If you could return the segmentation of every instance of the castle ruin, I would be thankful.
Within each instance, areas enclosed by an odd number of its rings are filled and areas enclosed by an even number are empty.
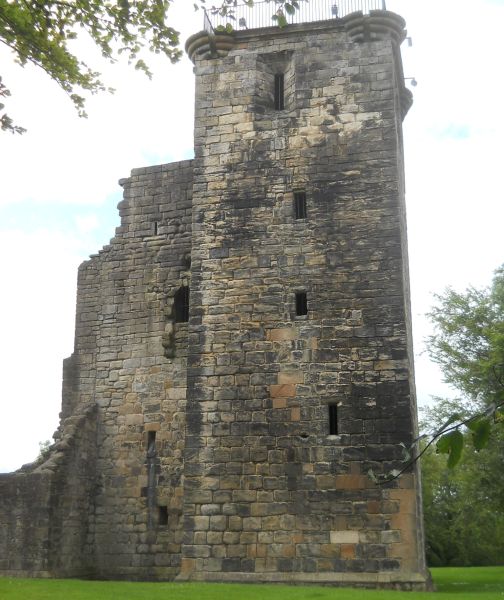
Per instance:
[[[208,30],[195,35],[186,43],[196,76],[195,159],[133,170],[121,183],[125,197],[119,205],[121,223],[110,243],[79,268],[74,353],[65,361],[61,421],[53,446],[44,458],[0,479],[0,574],[12,576],[77,577],[159,580],[308,583],[425,589],[427,583],[417,467],[387,485],[377,486],[367,471],[382,473],[396,467],[416,431],[404,195],[402,121],[412,101],[405,86],[399,47],[405,37],[404,22],[397,14],[378,9],[276,28],[243,28],[230,33]]]

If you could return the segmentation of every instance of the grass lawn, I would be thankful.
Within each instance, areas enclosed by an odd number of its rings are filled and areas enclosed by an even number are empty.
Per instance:
[[[441,600],[504,600],[504,567],[485,567],[481,568],[449,568],[431,569],[438,590],[436,594],[413,592],[377,591],[322,587],[294,587],[279,585],[239,585],[225,584],[104,582],[72,580],[51,580],[0,578],[0,600],[180,600],[379,600],[425,600],[437,598]]]

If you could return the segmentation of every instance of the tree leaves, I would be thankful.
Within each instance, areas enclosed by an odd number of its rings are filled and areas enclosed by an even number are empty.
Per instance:
[[[481,408],[492,403],[498,404],[504,400],[504,271],[502,267],[496,271],[491,287],[480,290],[471,287],[461,294],[449,288],[443,294],[436,296],[437,304],[429,314],[435,328],[434,334],[428,338],[428,351],[431,358],[441,367],[446,381],[457,388]]]
[[[8,131],[12,133],[17,133],[21,134],[27,131],[23,128],[14,124],[13,120],[5,113],[0,115],[0,129],[4,131]],[[4,84],[0,75],[0,97],[8,97],[11,95],[10,91]],[[0,113],[5,109],[5,105],[0,102]]]
[[[447,463],[448,467],[452,468],[456,466],[460,460],[464,444],[464,436],[457,428],[449,433],[443,435],[437,440],[436,447],[437,452],[447,454],[449,455]]]
[[[472,439],[474,447],[477,451],[482,449],[487,446],[490,437],[492,425],[488,417],[477,417],[467,423],[467,427],[472,431]]]
[[[272,20],[276,22],[280,28],[282,28],[288,25],[287,19],[286,19],[285,15],[281,9],[279,9],[276,14],[272,16]]]
[[[479,451],[486,447],[489,442],[492,426],[487,410],[486,413],[472,417],[458,424],[455,429],[449,430],[450,425],[461,420],[460,413],[453,414],[443,425],[438,432],[439,436],[436,443],[436,452],[449,455],[447,465],[450,468],[454,468],[460,461],[466,439],[459,428],[464,424],[472,433],[471,439],[475,450]],[[447,429],[450,432],[446,433]]]
[[[471,438],[473,446],[476,451],[480,451],[488,445],[490,438],[493,424],[498,422],[499,407],[491,406],[485,411],[462,421],[460,413],[454,413],[442,426],[434,435],[437,439],[436,446],[436,452],[443,454],[448,454],[447,466],[451,469],[455,467],[461,460],[463,450],[468,438],[462,433],[461,428],[465,427],[472,432]],[[457,423],[454,427],[450,427],[453,423]]]
[[[172,61],[177,61],[182,53],[179,47],[179,33],[166,24],[167,11],[170,4],[170,0],[113,0],[106,2],[95,0],[77,0],[70,2],[63,0],[46,0],[32,3],[12,2],[0,0],[0,40],[12,50],[17,61],[22,65],[30,62],[42,68],[67,93],[77,109],[79,116],[85,116],[83,92],[93,93],[110,90],[100,81],[100,74],[88,67],[84,61],[73,53],[67,42],[78,37],[82,30],[88,34],[104,56],[113,62],[122,54],[139,69],[149,75],[149,69],[142,55],[143,51],[161,53]]]
[[[285,13],[290,16],[294,15],[297,9],[299,9],[299,2],[295,0],[291,0],[289,1],[285,1],[280,3],[282,6],[277,10],[276,14],[272,16],[272,20],[276,22],[281,29],[289,24]]]
[[[504,428],[498,428],[493,433],[485,450],[479,453],[474,451],[470,439],[466,440],[466,446],[460,462],[455,469],[448,469],[446,463],[446,454],[438,454],[434,451],[427,451],[422,460],[422,482],[427,556],[430,566],[471,565],[482,565],[501,564],[504,553],[504,513],[502,509],[504,498],[504,488],[501,475],[504,456]],[[444,400],[440,399],[436,404],[436,409],[444,409]],[[466,432],[464,437],[469,438],[472,433]]]
[[[480,290],[471,287],[462,294],[448,288],[443,295],[437,296],[438,305],[432,309],[430,316],[436,331],[428,340],[428,348],[431,358],[440,365],[446,380],[465,394],[473,408],[473,414],[460,423],[470,429],[473,448],[478,451],[486,447],[492,434],[492,425],[499,423],[504,397],[504,268],[500,267],[496,272],[491,287]],[[446,427],[462,418],[458,412],[440,428],[444,433],[436,445],[439,452],[449,452],[449,465],[454,466],[460,459],[459,452],[460,436],[447,437]]]
[[[78,0],[45,0],[38,2],[13,2],[9,0],[0,0],[0,40],[12,50],[16,61],[24,66],[28,61],[44,70],[67,93],[81,117],[85,117],[85,94],[111,90],[101,82],[99,73],[88,67],[84,61],[71,50],[68,42],[77,38],[83,30],[89,35],[104,57],[114,62],[123,54],[130,64],[150,77],[150,71],[145,54],[151,52],[163,54],[174,63],[182,56],[179,33],[167,23],[168,8],[175,0]],[[276,10],[273,18],[281,28],[287,25],[286,15],[292,15],[299,7],[299,0],[275,0],[272,10]],[[238,0],[221,0],[219,4],[208,9],[213,13],[233,19]],[[13,124],[12,119],[3,113],[0,117],[0,129],[21,134],[25,130]],[[206,0],[197,0],[192,3],[196,10],[206,7]],[[8,89],[0,84],[0,96],[8,96]],[[254,0],[243,0],[248,7],[254,7]],[[230,33],[233,27],[228,23],[224,29]],[[0,112],[5,108],[1,104]]]

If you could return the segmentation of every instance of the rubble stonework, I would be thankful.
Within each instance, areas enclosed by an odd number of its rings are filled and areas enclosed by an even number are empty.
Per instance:
[[[415,468],[390,484],[377,487],[366,473],[389,471],[401,459],[401,443],[410,443],[416,431],[408,284],[401,121],[412,99],[405,90],[399,50],[405,24],[394,14],[376,10],[371,24],[359,17],[273,29],[242,31],[226,37],[218,53],[203,33],[190,40],[196,75],[195,160],[134,170],[122,183],[121,224],[110,244],[79,267],[75,352],[64,364],[62,421],[48,457],[0,479],[0,573],[11,575],[180,580],[320,583],[425,589],[426,583],[418,473]],[[284,108],[275,110],[274,86],[277,73],[283,73]],[[181,288],[191,291],[188,323],[177,303]],[[294,194],[305,194],[307,214],[295,215]],[[296,294],[306,294],[306,311],[297,308]]]

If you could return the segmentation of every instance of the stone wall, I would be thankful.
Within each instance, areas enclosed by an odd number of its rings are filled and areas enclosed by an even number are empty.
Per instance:
[[[399,52],[405,24],[398,16],[380,11],[367,17],[358,14],[342,20],[216,36],[212,41],[204,31],[189,41],[197,79],[194,160],[139,169],[122,181],[124,199],[119,205],[121,223],[110,243],[79,268],[75,350],[64,366],[61,424],[49,455],[17,473],[0,477],[0,570],[3,574],[164,580],[271,581],[424,588],[426,581],[417,471],[411,471],[392,484],[378,488],[367,475],[370,468],[379,473],[398,465],[402,444],[410,442],[416,431],[408,282],[401,122],[411,100],[405,90]],[[276,109],[274,86],[280,72],[283,76],[283,107]]]
[[[81,321],[77,327],[77,353],[92,339],[96,349],[94,401],[99,406],[95,502],[90,531],[95,553],[95,575],[102,578],[115,577],[167,579],[173,576],[179,565],[182,459],[186,386],[187,323],[173,323],[173,297],[177,289],[188,284],[190,258],[192,166],[190,161],[134,170],[130,178],[121,182],[124,188],[124,199],[120,204],[121,225],[110,245],[80,268],[79,295],[83,304],[97,305],[96,312],[80,313]]]
[[[88,576],[91,572],[92,563],[89,542],[89,517],[93,503],[95,462],[96,458],[96,407],[93,406],[66,420],[65,433],[47,454],[34,463],[13,474],[0,475],[0,547],[2,551],[0,561],[0,572],[6,575],[32,577],[63,576]]]
[[[182,476],[186,383],[187,323],[174,323],[173,300],[176,290],[189,283],[191,219],[192,162],[184,162],[134,170],[130,178],[120,181],[124,188],[124,199],[119,205],[121,224],[110,244],[79,268],[75,352],[64,363],[62,418],[55,445],[45,459],[14,474],[0,476],[0,572],[30,576],[84,576],[170,579],[174,576],[180,563]]]
[[[185,530],[181,579],[252,581],[303,581],[381,585],[424,585],[425,573],[417,511],[417,474],[405,475],[393,489],[376,487],[366,473],[371,468],[378,472],[394,467],[401,455],[401,442],[408,443],[415,431],[407,297],[405,291],[405,239],[401,133],[403,80],[396,40],[392,32],[356,44],[343,22],[337,27],[334,23],[286,28],[282,31],[239,32],[227,58],[196,58],[196,159],[193,210],[192,296],[196,307],[190,325],[184,508]],[[275,110],[271,92],[266,92],[268,73],[285,73],[285,110]],[[306,193],[307,218],[295,218],[293,196],[298,191]],[[308,315],[296,315],[297,293],[306,292]],[[337,414],[337,433],[329,435],[329,405]]]

